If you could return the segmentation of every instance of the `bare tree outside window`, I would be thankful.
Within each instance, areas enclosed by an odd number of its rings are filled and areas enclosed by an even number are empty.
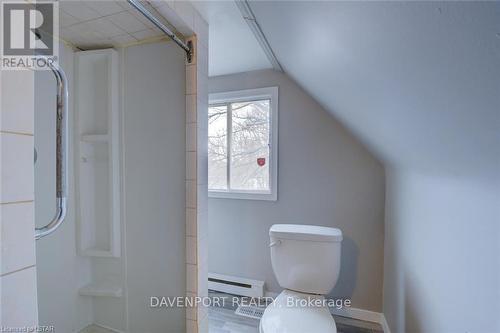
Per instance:
[[[220,105],[212,105],[209,109],[209,145],[208,149],[209,161],[208,165],[209,171],[209,190],[270,191],[270,174],[269,170],[270,148],[270,99],[228,103]]]
[[[208,112],[208,120],[209,124],[208,131],[208,185],[209,189],[223,190],[227,189],[227,138],[227,108],[226,104],[221,106],[210,106]]]
[[[269,100],[262,101],[257,101],[238,103],[232,103],[232,131],[231,154],[231,189],[262,191],[269,190]]]

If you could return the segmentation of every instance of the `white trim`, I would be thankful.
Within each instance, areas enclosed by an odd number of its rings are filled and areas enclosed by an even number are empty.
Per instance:
[[[272,65],[275,70],[280,72],[284,72],[284,71],[267,39],[260,26],[252,11],[248,2],[246,1],[235,1],[235,2],[243,18],[247,23],[255,38],[259,44],[262,50],[265,54],[267,58]]]
[[[383,332],[386,333],[391,333],[390,328],[388,324],[384,314],[382,312],[381,315],[381,321],[380,323],[383,329]]]
[[[380,313],[363,309],[356,308],[350,307],[344,307],[341,309],[335,308],[331,308],[331,313],[335,315],[366,321],[370,322],[379,323],[381,324],[381,319],[382,313]]]
[[[331,309],[331,313],[335,315],[356,319],[364,321],[376,323],[380,324],[382,328],[384,333],[390,333],[390,330],[383,313],[376,312],[368,310],[351,307],[345,307],[341,309],[333,308]]]
[[[277,194],[267,191],[258,192],[258,191],[234,191],[212,190],[208,190],[208,197],[211,198],[233,199],[248,200],[260,200],[277,201]]]
[[[237,191],[233,190],[229,191],[219,190],[209,190],[207,195],[211,198],[238,199],[276,201],[278,197],[278,132],[279,94],[279,88],[277,86],[261,88],[217,93],[209,94],[209,105],[222,103],[248,101],[250,99],[270,99],[270,108],[271,112],[270,127],[270,169],[270,191]]]

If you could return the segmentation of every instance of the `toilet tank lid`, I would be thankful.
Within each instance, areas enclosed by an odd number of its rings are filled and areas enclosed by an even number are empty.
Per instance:
[[[269,233],[270,236],[280,239],[286,239],[310,241],[335,242],[339,242],[343,240],[341,229],[326,227],[310,225],[286,224],[275,224],[270,228]]]

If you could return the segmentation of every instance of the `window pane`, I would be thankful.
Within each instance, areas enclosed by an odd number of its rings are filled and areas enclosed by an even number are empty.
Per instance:
[[[258,191],[269,190],[269,152],[270,116],[270,100],[257,101],[232,103],[232,127],[231,160],[231,189],[240,190],[249,190]]]
[[[208,121],[209,125],[208,130],[208,189],[227,189],[227,106],[223,105],[224,106],[213,106],[209,107],[208,116]]]

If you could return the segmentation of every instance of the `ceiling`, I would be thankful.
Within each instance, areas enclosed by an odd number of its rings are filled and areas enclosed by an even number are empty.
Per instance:
[[[269,68],[273,68],[271,64],[264,53],[234,2],[235,1],[193,1],[192,3],[209,25],[209,75],[214,76],[249,71]]]
[[[500,161],[500,13],[500,2],[386,2],[328,1],[324,2],[286,1],[251,1],[252,10],[277,57],[287,73],[351,131],[387,165],[403,166],[429,172],[478,176],[487,178],[499,177]],[[125,45],[161,35],[155,27],[124,1],[61,1],[61,36],[81,48]],[[209,75],[213,76],[268,68],[272,67],[233,1],[197,1],[192,3],[210,25],[209,56]],[[150,1],[158,14],[168,18],[168,3],[163,1]]]
[[[62,39],[81,49],[90,49],[108,47],[119,47],[154,38],[163,38],[164,34],[140,13],[129,5],[125,0],[121,1],[60,1],[60,35]],[[155,9],[148,2],[142,2],[151,11],[155,13],[158,18],[162,17],[161,11],[171,11],[165,2],[160,6],[155,5]]]
[[[431,173],[444,173],[451,176],[466,175],[488,179],[500,179],[500,2],[355,2],[252,1],[251,6],[258,21],[285,71],[359,138],[388,165],[401,166]]]
[[[60,2],[60,35],[63,40],[82,50],[96,49],[108,47],[121,47],[148,40],[153,40],[164,37],[163,33],[124,0],[114,1],[86,1],[64,0]],[[209,57],[209,75],[214,76],[269,68],[273,68],[233,1],[196,1],[192,3],[202,16],[210,24]],[[172,19],[176,15],[172,15],[171,2],[160,0],[140,1],[168,26],[174,30],[170,23],[174,24],[178,22],[168,22],[164,18]]]

